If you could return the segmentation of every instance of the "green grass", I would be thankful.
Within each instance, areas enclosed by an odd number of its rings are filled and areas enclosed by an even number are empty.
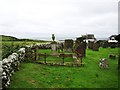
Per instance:
[[[32,63],[22,63],[20,67],[20,70],[15,73],[16,74],[12,76],[11,81],[12,79],[11,84],[9,87],[10,88],[117,88],[118,86],[118,77],[117,62],[117,58],[115,60],[109,59],[109,54],[116,54],[116,55],[118,58],[118,50],[117,48],[113,49],[109,48],[100,48],[100,50],[98,52],[87,49],[86,56],[86,58],[83,58],[83,63],[85,63],[85,66],[83,67],[74,67],[56,66],[50,66],[38,64]],[[99,60],[102,56],[102,58],[107,58],[109,62],[110,66],[109,69],[100,69],[98,65]],[[50,53],[50,50],[44,50],[40,51],[43,52]]]

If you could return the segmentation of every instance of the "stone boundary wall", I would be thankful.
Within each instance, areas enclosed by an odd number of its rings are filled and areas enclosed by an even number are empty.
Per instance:
[[[27,49],[31,49],[35,47],[36,46],[38,46],[39,49],[51,49],[51,44],[36,44],[34,45],[26,45],[26,47],[24,48],[20,48],[16,53],[12,53],[12,54],[5,58],[1,61],[0,62],[0,89],[2,89],[6,88],[10,85],[11,77],[15,72],[15,71],[19,70],[20,63],[24,61],[25,59],[26,51]]]
[[[13,53],[6,58],[5,58],[1,61],[0,62],[0,67],[1,65],[0,70],[0,84],[1,82],[0,89],[2,89],[7,88],[10,84],[10,82],[11,78],[10,80],[11,76],[15,73],[15,71],[19,70],[19,66],[22,61],[24,61],[25,55],[25,48],[21,48],[16,52],[18,53]]]

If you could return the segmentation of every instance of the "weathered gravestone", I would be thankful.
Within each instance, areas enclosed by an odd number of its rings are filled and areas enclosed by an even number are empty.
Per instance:
[[[70,52],[74,51],[73,50],[73,40],[71,39],[66,39],[64,43],[64,47],[65,51]]]
[[[58,47],[57,42],[53,41],[52,43],[51,41],[51,46],[52,54],[56,54],[58,49]]]
[[[103,41],[102,43],[102,47],[105,48],[109,47],[109,45],[108,41]]]
[[[111,48],[115,48],[117,45],[118,44],[114,42],[110,42],[109,45]]]
[[[52,43],[51,41],[51,50],[53,51],[57,51],[57,42],[53,41]]]
[[[99,46],[100,46],[98,42],[95,42],[93,45],[93,51],[99,51]]]
[[[57,49],[58,53],[63,52],[64,47],[63,43],[58,43],[57,45]]]
[[[81,43],[76,47],[75,52],[75,54],[76,52],[79,58],[79,55],[82,55],[82,57],[86,57],[86,43]]]
[[[88,41],[88,47],[89,49],[93,49],[93,46],[94,42],[90,41]]]

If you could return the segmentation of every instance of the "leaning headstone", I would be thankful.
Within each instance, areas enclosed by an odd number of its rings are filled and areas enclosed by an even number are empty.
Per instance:
[[[83,55],[81,56],[84,57],[86,56],[86,44],[84,43],[79,44],[76,48],[75,51],[75,53],[77,53],[79,55]],[[80,56],[78,56],[78,57],[79,57]]]
[[[96,41],[93,45],[93,51],[99,51],[99,43],[97,42]]]
[[[70,52],[74,51],[73,50],[73,40],[71,39],[66,39],[64,45],[64,47],[65,51]]]
[[[93,46],[94,42],[90,41],[88,41],[88,47],[89,49],[93,49]]]

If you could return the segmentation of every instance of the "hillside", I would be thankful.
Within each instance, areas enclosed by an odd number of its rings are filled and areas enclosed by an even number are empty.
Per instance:
[[[48,42],[50,41],[41,40],[29,39],[20,39],[12,36],[0,35],[0,39],[2,36],[2,39],[0,40],[5,41],[29,41],[32,42],[30,41],[35,42]]]
[[[18,38],[11,36],[0,35],[1,38],[2,36],[2,41],[17,41],[18,39]]]

